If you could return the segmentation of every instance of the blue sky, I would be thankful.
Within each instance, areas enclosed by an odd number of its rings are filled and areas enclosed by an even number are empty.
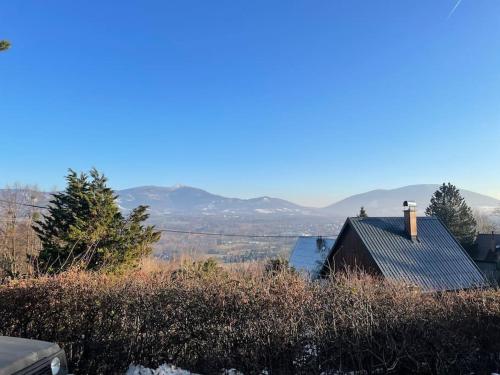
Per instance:
[[[351,194],[377,188],[392,188],[410,184],[449,181],[468,189],[500,197],[500,0],[463,0],[450,16],[456,0],[382,1],[365,0],[289,1],[58,1],[4,1],[0,15],[0,39],[10,39],[13,49],[0,54],[0,185],[15,182],[36,183],[43,189],[63,186],[66,169],[86,170],[94,166],[108,174],[112,186],[117,189],[141,185],[172,185],[178,183],[196,186],[224,195],[244,197],[271,195],[310,205],[325,205]]]

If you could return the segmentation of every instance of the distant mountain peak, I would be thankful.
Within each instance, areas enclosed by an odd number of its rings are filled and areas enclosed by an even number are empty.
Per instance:
[[[139,204],[149,205],[152,215],[170,214],[193,215],[232,215],[254,215],[258,214],[265,215],[275,214],[286,215],[292,215],[309,214],[311,210],[281,199],[273,198],[267,196],[249,199],[229,198],[213,194],[198,188],[182,185],[175,185],[171,187],[145,186],[118,191],[120,206],[126,209],[130,209]]]
[[[195,189],[193,187],[186,185],[178,183],[179,184],[175,184],[171,186],[171,189],[174,190],[184,188],[191,188]]]
[[[365,208],[369,216],[397,216],[401,215],[403,200],[412,200],[416,202],[419,215],[423,215],[426,208],[429,205],[432,194],[439,188],[440,184],[416,184],[390,189],[381,189],[373,190],[348,197],[322,209],[319,210],[328,216],[354,216],[358,213],[361,206]],[[488,211],[500,206],[500,200],[464,189],[459,188],[462,195],[468,205],[475,209],[484,211]]]

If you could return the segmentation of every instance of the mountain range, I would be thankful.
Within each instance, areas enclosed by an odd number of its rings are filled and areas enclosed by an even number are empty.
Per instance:
[[[323,208],[313,208],[301,206],[282,199],[264,196],[250,199],[230,198],[210,193],[201,189],[187,186],[160,187],[156,186],[143,186],[118,191],[120,207],[125,211],[129,210],[140,204],[150,205],[152,215],[180,214],[185,215],[284,215],[288,216],[315,215],[337,217],[355,216],[359,211],[360,207],[364,206],[369,216],[397,216],[401,215],[403,200],[412,200],[417,202],[419,214],[423,215],[433,193],[440,186],[436,184],[421,184],[392,189],[379,189],[351,196],[340,201]],[[489,213],[500,206],[500,200],[467,190],[460,190],[468,205],[475,209]]]
[[[412,185],[394,189],[382,189],[374,190],[364,193],[351,196],[322,209],[322,212],[332,215],[351,216],[358,212],[360,207],[364,206],[368,214],[374,216],[397,216],[401,215],[403,201],[408,200],[417,202],[417,210],[419,215],[424,215],[426,207],[429,205],[430,199],[433,194],[439,187],[439,185],[431,184],[420,184],[418,185]],[[466,190],[460,189],[460,192],[468,205],[477,210],[488,213],[500,207],[500,200],[494,198],[489,196]]]
[[[156,215],[174,214],[193,215],[242,215],[257,214],[306,215],[314,214],[314,209],[303,207],[285,200],[265,196],[251,199],[230,198],[210,193],[201,189],[187,186],[161,187],[155,186],[144,186],[118,191],[120,207],[125,210],[129,210],[140,204],[150,205],[151,214]]]

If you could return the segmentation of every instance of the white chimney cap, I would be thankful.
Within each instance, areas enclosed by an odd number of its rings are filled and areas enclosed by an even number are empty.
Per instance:
[[[404,201],[403,204],[404,207],[416,207],[416,202],[414,201]]]

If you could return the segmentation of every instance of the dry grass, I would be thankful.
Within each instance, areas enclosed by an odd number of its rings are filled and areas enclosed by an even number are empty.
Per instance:
[[[108,374],[124,370],[131,361],[154,367],[163,362],[169,362],[201,373],[216,373],[223,368],[236,368],[247,374],[258,373],[264,369],[273,374],[317,374],[324,372],[359,370],[401,373],[484,373],[498,370],[500,365],[500,292],[492,290],[430,295],[354,273],[319,283],[309,283],[289,271],[267,276],[260,265],[230,269],[189,261],[173,263],[144,263],[142,269],[126,275],[116,276],[71,272],[55,277],[15,281],[0,287],[0,334],[36,338],[58,342],[66,349],[73,372],[81,374]]]

